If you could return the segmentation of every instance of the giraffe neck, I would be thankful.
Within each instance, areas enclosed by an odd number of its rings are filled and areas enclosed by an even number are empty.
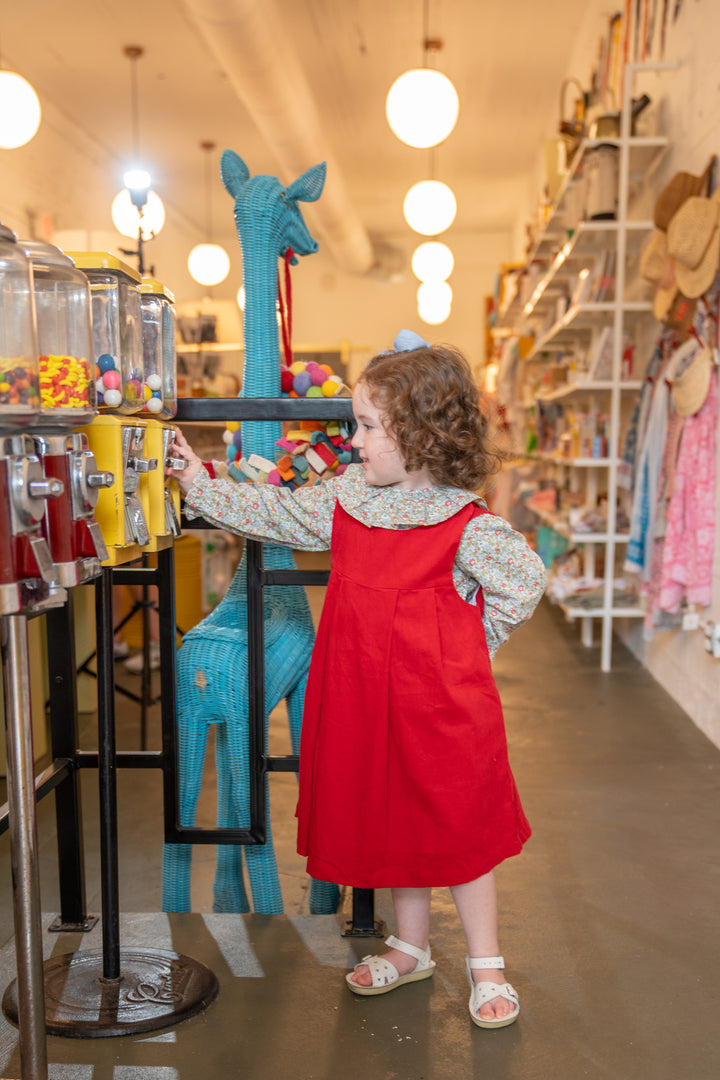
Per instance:
[[[248,243],[243,243],[243,250],[250,256],[244,260],[243,277],[245,289],[244,335],[245,350],[242,397],[280,397],[279,337],[276,314],[277,294],[277,257],[275,245],[258,245],[256,236]],[[280,421],[247,421],[242,424],[243,454],[247,457],[254,452],[275,462],[276,456],[275,443],[281,435]]]

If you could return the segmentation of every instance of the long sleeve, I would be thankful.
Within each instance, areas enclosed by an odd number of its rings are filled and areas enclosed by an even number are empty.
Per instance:
[[[185,510],[187,518],[202,517],[213,524],[251,539],[283,544],[300,550],[317,551],[330,548],[333,515],[337,494],[337,480],[331,480],[319,485],[294,491],[268,484],[240,483],[230,480],[213,480],[201,469],[185,498]]]
[[[478,584],[481,588],[484,602],[483,620],[489,650],[491,657],[515,629],[530,618],[544,591],[546,579],[546,572],[542,562],[521,534],[514,530],[507,521],[495,515],[485,514],[473,519],[465,528],[455,561],[454,580],[459,593],[469,601]]]

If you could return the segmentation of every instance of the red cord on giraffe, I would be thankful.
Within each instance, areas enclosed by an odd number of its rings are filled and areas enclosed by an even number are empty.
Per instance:
[[[291,342],[292,338],[292,302],[290,268],[290,262],[294,255],[293,251],[289,246],[284,254],[285,274],[285,303],[283,299],[280,274],[278,270],[278,296],[284,359],[287,367],[291,365],[293,361]]]

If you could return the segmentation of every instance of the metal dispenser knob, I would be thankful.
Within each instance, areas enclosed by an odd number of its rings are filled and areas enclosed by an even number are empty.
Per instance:
[[[165,467],[177,471],[182,471],[188,467],[189,463],[186,459],[168,457],[165,460]]]
[[[113,485],[115,478],[113,473],[106,471],[105,472],[91,473],[85,477],[85,481],[90,488],[108,488]]]
[[[59,497],[64,491],[64,483],[56,478],[46,479],[41,480],[32,480],[28,482],[28,491],[31,498],[43,498],[45,499]]]
[[[128,461],[128,468],[140,473],[145,473],[157,469],[159,460],[152,458],[131,457]]]

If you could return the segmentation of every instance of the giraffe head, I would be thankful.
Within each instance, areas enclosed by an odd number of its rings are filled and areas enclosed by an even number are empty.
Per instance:
[[[323,162],[310,168],[286,188],[275,177],[264,175],[251,177],[246,163],[232,150],[224,150],[221,159],[221,178],[226,189],[235,200],[234,212],[238,234],[244,255],[258,249],[267,257],[268,243],[278,258],[283,256],[289,247],[298,255],[312,254],[318,250],[318,243],[311,235],[304,221],[298,202],[315,202],[323,191],[327,165]]]

